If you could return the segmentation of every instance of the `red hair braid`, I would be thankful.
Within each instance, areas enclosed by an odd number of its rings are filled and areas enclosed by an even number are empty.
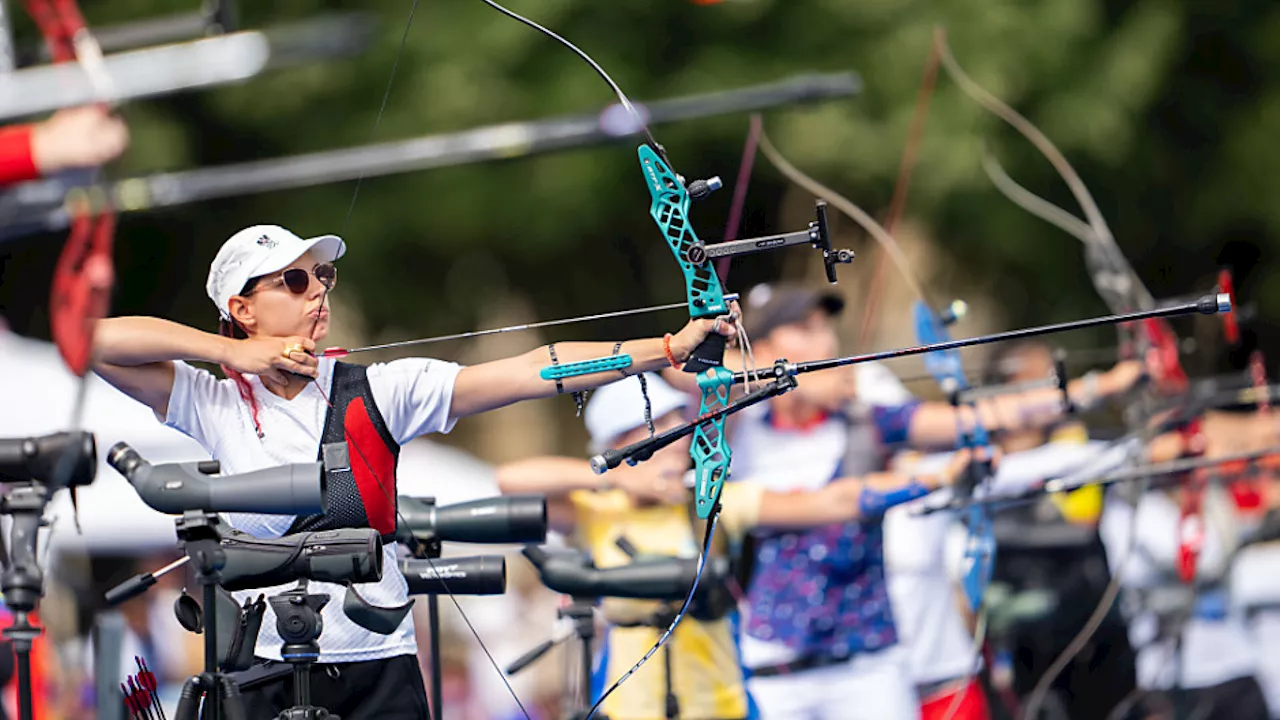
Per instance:
[[[255,429],[260,440],[264,435],[259,418],[259,405],[249,383],[240,372],[225,365],[219,364],[225,375],[233,381],[242,399],[248,404]],[[247,339],[248,335],[239,325],[232,320],[220,318],[219,323],[219,335],[235,339]]]

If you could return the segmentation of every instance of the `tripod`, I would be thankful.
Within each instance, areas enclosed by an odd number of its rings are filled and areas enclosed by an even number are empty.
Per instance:
[[[294,691],[294,705],[277,715],[276,720],[341,720],[323,708],[311,706],[310,679],[311,666],[319,656],[320,648],[317,641],[323,629],[323,620],[319,611],[329,602],[330,596],[326,594],[311,594],[307,592],[307,580],[301,580],[298,587],[270,598],[270,602],[277,615],[277,630],[284,642],[281,652],[282,658],[292,666]]]
[[[595,637],[594,608],[597,600],[589,598],[573,597],[572,602],[569,606],[557,609],[557,617],[571,619],[573,623],[573,632],[562,637],[545,641],[518,659],[506,668],[506,675],[514,675],[543,656],[555,646],[575,637],[579,640],[581,672],[580,680],[581,696],[576,699],[576,708],[566,714],[566,720],[584,720],[591,705],[591,682],[593,658],[593,641]],[[610,720],[602,712],[598,712],[593,719]]]
[[[216,591],[226,559],[221,543],[221,522],[216,512],[188,511],[174,523],[180,544],[197,571],[197,581],[203,587],[204,649],[204,671],[199,675],[191,677],[184,683],[174,720],[244,720],[245,714],[238,686],[231,677],[218,671]],[[204,713],[199,713],[202,697],[204,701]]]
[[[674,692],[672,681],[672,644],[669,642],[663,645],[665,704],[665,719],[674,720],[680,716],[678,699]],[[647,627],[656,629],[660,633],[664,632],[676,618],[678,608],[668,604],[664,604],[647,619],[642,621],[627,623],[615,623],[615,627]]]
[[[37,561],[37,535],[44,509],[50,493],[46,487],[39,483],[15,488],[4,498],[2,511],[13,518],[9,561],[0,577],[0,590],[3,594],[5,604],[15,615],[14,623],[2,632],[13,642],[17,661],[18,702],[20,720],[33,720],[33,704],[30,657],[33,643],[43,630],[31,624],[30,617],[43,593],[43,576]]]

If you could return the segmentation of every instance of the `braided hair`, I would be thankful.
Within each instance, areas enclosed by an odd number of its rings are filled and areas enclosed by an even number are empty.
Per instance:
[[[258,402],[253,394],[251,386],[242,373],[224,364],[219,364],[225,375],[233,381],[242,399],[248,404],[253,424],[258,436],[261,440],[264,436],[259,417],[260,407]],[[249,335],[245,329],[234,319],[226,318],[219,316],[218,335],[235,339],[248,339]],[[246,295],[254,290],[260,278],[250,278],[238,294]]]

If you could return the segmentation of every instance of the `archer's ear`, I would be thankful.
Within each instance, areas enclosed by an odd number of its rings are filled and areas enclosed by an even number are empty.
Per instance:
[[[256,319],[252,310],[251,305],[248,299],[238,295],[231,297],[228,304],[229,311],[233,319],[247,332],[252,333],[256,325]]]

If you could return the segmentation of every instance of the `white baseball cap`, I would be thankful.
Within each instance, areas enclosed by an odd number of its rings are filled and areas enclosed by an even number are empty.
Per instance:
[[[591,452],[598,453],[610,448],[618,437],[627,432],[645,426],[645,404],[639,377],[631,376],[597,389],[591,396],[584,413],[585,425],[591,437]],[[673,388],[656,374],[646,373],[645,378],[651,409],[651,417],[655,421],[673,411],[685,408],[691,402],[688,395]]]
[[[206,291],[224,319],[230,319],[229,299],[239,293],[250,279],[282,270],[308,251],[312,252],[320,262],[332,262],[343,256],[346,248],[343,240],[336,235],[325,235],[304,239],[279,225],[256,225],[237,232],[224,243],[212,262],[206,285]]]

